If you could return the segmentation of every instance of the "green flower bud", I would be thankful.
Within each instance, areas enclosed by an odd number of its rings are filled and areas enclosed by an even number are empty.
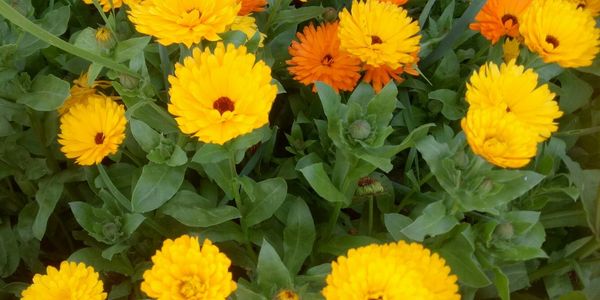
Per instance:
[[[95,37],[95,38],[99,46],[105,49],[110,49],[114,47],[116,43],[115,39],[113,38],[112,34],[108,28],[103,26],[104,27],[100,27],[96,30]]]
[[[338,12],[335,8],[331,7],[326,7],[322,15],[325,22],[333,22],[337,20],[338,16]]]
[[[138,86],[139,82],[140,81],[136,78],[126,74],[123,74],[119,75],[119,81],[123,87],[124,87],[128,89],[134,89]]]
[[[368,177],[364,177],[358,180],[358,187],[356,191],[356,195],[359,196],[376,195],[384,192],[384,188],[380,182],[372,178]]]
[[[360,119],[362,120],[357,120],[352,123],[348,128],[350,135],[353,139],[362,140],[366,139],[370,136],[371,132],[371,127],[369,123],[365,120]]]
[[[102,229],[102,233],[104,237],[107,241],[114,242],[118,240],[122,234],[120,230],[120,224],[113,222],[108,222],[103,225]]]
[[[495,235],[502,239],[508,240],[512,238],[514,235],[514,228],[512,224],[510,223],[503,223],[499,225],[498,225],[495,230]]]
[[[486,177],[479,187],[479,191],[482,193],[488,193],[493,189],[494,185],[493,181],[487,178]]]

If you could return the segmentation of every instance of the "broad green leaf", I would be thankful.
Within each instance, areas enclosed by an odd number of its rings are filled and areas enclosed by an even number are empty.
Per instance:
[[[298,24],[305,21],[321,16],[325,10],[325,8],[321,6],[306,6],[296,9],[289,9],[283,10],[278,12],[274,21],[277,26],[288,23]]]
[[[446,208],[443,203],[443,201],[437,201],[429,205],[424,209],[422,214],[418,217],[409,225],[402,229],[401,233],[414,240],[421,242],[427,236],[434,236],[445,233],[449,231],[458,224],[458,222],[455,217],[447,214]]]
[[[459,282],[463,283],[464,285],[476,288],[482,288],[492,283],[483,271],[477,260],[473,254],[474,250],[473,242],[468,239],[463,232],[453,237],[436,250],[446,261],[450,267],[453,274],[457,275]]]
[[[283,231],[284,263],[293,275],[299,272],[306,258],[311,254],[316,235],[314,223],[310,210],[306,203],[300,198],[292,198],[291,203],[287,217],[286,225]]]
[[[60,198],[62,194],[64,186],[62,182],[58,181],[56,176],[46,178],[40,181],[38,190],[35,197],[38,204],[39,209],[33,224],[32,225],[32,229],[34,236],[41,241],[45,233],[48,220]]]
[[[68,261],[77,262],[81,262],[89,266],[93,267],[95,271],[100,272],[115,272],[120,273],[124,275],[131,276],[134,274],[134,269],[129,260],[124,256],[118,256],[110,260],[106,259],[102,257],[100,249],[96,248],[82,248],[69,256]]]
[[[318,246],[320,252],[327,253],[337,256],[345,254],[349,249],[364,246],[371,244],[378,244],[382,242],[380,240],[373,237],[356,235],[357,236],[349,235],[343,236],[335,236],[329,239],[325,242],[321,242]]]
[[[340,202],[345,203],[348,201],[342,192],[337,189],[333,184],[327,174],[324,168],[323,163],[317,163],[305,167],[299,170],[304,176],[310,185],[316,192],[320,196],[326,200],[331,202],[336,203]]]
[[[282,178],[278,177],[265,180],[258,183],[254,189],[255,201],[253,202],[249,201],[245,201],[241,210],[243,224],[248,227],[255,225],[271,217],[284,201],[287,195],[287,186],[286,181]]]
[[[114,57],[116,62],[119,63],[130,59],[137,55],[141,55],[144,49],[151,39],[148,35],[144,37],[138,37],[129,39],[118,43],[114,51]]]
[[[315,85],[317,89],[319,97],[321,100],[324,112],[328,119],[330,120],[334,119],[339,116],[340,112],[339,109],[341,101],[340,95],[335,92],[335,90],[328,85],[322,82],[316,82]]]
[[[387,230],[390,234],[396,241],[400,240],[404,240],[409,239],[401,231],[414,221],[406,216],[400,214],[394,213],[384,214],[384,223]]]
[[[150,163],[143,168],[141,176],[135,186],[133,191],[131,203],[133,211],[142,213],[151,211],[157,209],[172,197],[177,191],[182,184],[186,168],[185,166],[175,167]]]
[[[144,122],[134,119],[129,120],[131,131],[133,136],[140,146],[144,151],[149,152],[159,145],[160,141],[160,134],[153,129]]]
[[[229,158],[229,153],[226,148],[220,145],[208,143],[201,146],[196,152],[191,161],[202,164],[207,163],[216,163]]]
[[[463,107],[459,103],[458,94],[454,91],[446,89],[440,89],[430,92],[428,95],[429,99],[437,100],[443,103],[442,114],[449,120],[458,120],[462,118],[466,113]]]
[[[230,220],[239,218],[240,214],[237,208],[230,206],[223,206],[213,207],[211,201],[197,194],[186,191],[181,191],[170,200],[160,207],[159,211],[174,218],[186,226],[195,227],[208,227],[223,223]]]
[[[53,75],[39,75],[33,80],[31,91],[18,99],[19,103],[24,104],[38,111],[52,111],[58,109],[70,94],[70,83],[60,79]]]
[[[570,71],[566,71],[557,77],[562,85],[558,93],[559,97],[559,103],[561,110],[567,114],[571,113],[587,104],[591,97],[594,89],[585,81],[577,77],[576,74]]]
[[[256,269],[257,275],[257,283],[263,291],[269,291],[273,292],[283,288],[291,288],[293,285],[290,273],[273,247],[265,240],[263,241],[259,255]]]
[[[4,278],[9,276],[13,274],[16,270],[19,264],[20,259],[19,250],[15,234],[10,226],[10,221],[6,218],[2,218],[0,225],[0,278]]]

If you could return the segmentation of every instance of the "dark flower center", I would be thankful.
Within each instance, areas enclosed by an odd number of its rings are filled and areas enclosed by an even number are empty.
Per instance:
[[[98,145],[104,144],[103,143],[105,139],[104,133],[100,132],[96,134],[95,139],[95,143]]]
[[[233,101],[232,101],[227,97],[219,97],[213,104],[213,108],[217,110],[222,115],[227,111],[233,111],[235,107]]]
[[[506,25],[508,21],[512,21],[512,24],[513,26],[518,24],[518,22],[517,18],[513,15],[509,14],[504,14],[501,19],[503,24]]]
[[[334,63],[334,60],[332,56],[328,54],[327,54],[322,58],[321,62],[323,65],[330,66]]]
[[[509,112],[511,112],[511,108],[508,106],[507,105],[506,110],[507,114]]]
[[[547,35],[545,41],[550,44],[552,44],[553,48],[556,49],[559,45],[560,44],[557,38],[551,35]]]
[[[372,45],[377,44],[382,44],[383,42],[380,37],[379,37],[375,35],[371,36],[371,43]]]

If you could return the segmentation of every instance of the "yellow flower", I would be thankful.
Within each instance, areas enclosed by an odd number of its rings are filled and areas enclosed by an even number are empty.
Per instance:
[[[504,168],[519,168],[528,164],[532,157],[536,156],[537,146],[536,133],[530,130],[512,114],[508,114],[502,109],[497,107],[477,108],[470,107],[466,117],[462,119],[461,124],[466,136],[468,143],[475,154],[479,155],[491,163]]]
[[[59,114],[62,115],[68,111],[73,105],[80,103],[86,103],[89,96],[94,95],[97,93],[96,87],[100,87],[105,88],[111,85],[108,81],[94,81],[91,87],[88,83],[88,77],[87,73],[83,73],[79,78],[73,81],[74,85],[70,90],[70,95],[65,101],[58,109]]]
[[[97,41],[101,43],[109,41],[112,38],[110,30],[107,27],[103,26],[101,27],[99,27],[96,31],[95,37]]]
[[[268,123],[268,115],[277,92],[277,87],[272,83],[271,70],[263,61],[256,61],[255,55],[247,52],[246,48],[242,46],[237,48],[230,43],[226,48],[222,43],[218,43],[213,53],[208,49],[203,52],[196,48],[193,52],[193,56],[185,58],[183,65],[178,63],[175,68],[175,76],[169,76],[171,101],[168,107],[169,112],[174,115],[181,131],[196,136],[201,142],[222,144],[236,137],[250,132]]]
[[[565,0],[534,0],[530,6],[523,15],[520,31],[525,43],[531,51],[535,52],[547,63],[555,62],[563,67],[582,67],[591,65],[600,48],[600,29],[596,28],[596,22],[592,15]]]
[[[132,4],[129,13],[129,18],[135,25],[137,31],[156,37],[159,43],[165,45],[176,43],[184,43],[188,48],[204,39],[215,41],[220,40],[218,34],[224,32],[233,22],[242,5],[236,0],[182,0],[176,1],[154,0],[145,0],[138,4]]]
[[[520,53],[520,49],[519,48],[520,44],[518,40],[515,38],[506,38],[503,45],[503,58],[506,63],[507,63],[518,58]]]
[[[98,2],[102,7],[104,12],[107,12],[114,8],[119,8],[122,6],[123,2],[123,0],[98,0]],[[87,4],[93,4],[93,0],[82,0]]]
[[[231,264],[229,258],[207,239],[201,246],[197,238],[184,235],[174,240],[168,239],[164,241],[162,248],[152,258],[153,265],[151,269],[144,272],[141,290],[151,297],[160,300],[223,300],[236,290],[236,284],[232,279],[232,275],[228,270]]]
[[[258,31],[257,24],[256,26],[255,18],[250,16],[244,15],[246,16],[237,16],[234,21],[230,26],[230,30],[235,30],[243,32],[247,37],[248,40],[252,39],[257,32],[258,32],[260,36],[259,47],[263,47],[263,42],[266,35]]]
[[[424,248],[421,244],[415,243],[408,244],[402,240],[398,242],[382,245],[374,244],[367,246],[349,250],[347,256],[340,256],[332,265],[332,272],[326,278],[327,285],[321,293],[329,300],[397,299],[442,300],[459,300],[458,287],[456,283],[457,277],[450,274],[450,269],[445,263],[444,259]]]
[[[88,267],[82,263],[78,263],[63,261],[58,270],[54,267],[50,266],[47,267],[46,275],[36,274],[33,278],[33,283],[27,289],[22,292],[22,300],[38,300],[75,299],[98,300],[103,300],[107,298],[107,294],[103,290],[103,283],[99,279],[99,275],[92,267]]]
[[[535,133],[539,142],[548,138],[558,128],[554,120],[562,115],[557,103],[553,100],[555,96],[549,89],[547,83],[538,87],[538,75],[531,69],[525,70],[523,66],[516,65],[514,60],[507,64],[503,64],[499,67],[491,62],[483,66],[471,76],[470,81],[467,85],[466,100],[472,108],[481,108],[496,107],[516,117],[515,119],[524,124],[526,129]]]
[[[279,291],[277,295],[276,296],[276,300],[300,300],[300,298],[298,294],[291,290],[285,289],[280,291]]]
[[[123,106],[118,104],[109,97],[102,95],[90,95],[84,102],[73,105],[66,114],[62,115],[60,119],[60,132],[58,142],[62,145],[61,150],[68,158],[75,159],[77,164],[84,165],[90,165],[99,164],[107,155],[114,154],[118,151],[118,147],[123,141],[125,137],[125,129],[127,121],[125,117],[125,111]]]
[[[599,15],[600,15],[600,0],[568,0],[571,2],[575,4],[576,4],[577,8],[581,8],[591,14],[595,17]]]
[[[375,67],[386,65],[394,70],[404,64],[412,63],[414,59],[412,54],[419,51],[419,44],[421,37],[418,23],[407,16],[407,10],[392,3],[375,0],[369,0],[365,2],[353,0],[351,11],[344,9],[340,14],[340,22],[338,34],[342,49],[359,58],[365,63]]]

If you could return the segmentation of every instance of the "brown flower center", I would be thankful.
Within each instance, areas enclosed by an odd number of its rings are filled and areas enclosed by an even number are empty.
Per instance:
[[[506,26],[510,24],[507,23],[510,21],[512,21],[511,25],[513,26],[518,24],[518,22],[517,18],[513,15],[509,14],[504,14],[501,19],[503,24]]]
[[[560,44],[557,38],[551,35],[547,35],[545,41],[550,44],[552,44],[553,48],[556,49],[559,45]]]
[[[105,139],[104,133],[100,132],[96,134],[95,139],[95,143],[98,145],[104,144],[103,143]]]
[[[234,103],[232,100],[227,97],[219,97],[213,104],[213,108],[217,110],[222,115],[227,111],[233,111],[235,108]]]
[[[323,65],[330,66],[334,63],[334,59],[333,58],[330,54],[326,54],[322,59],[321,62]]]
[[[382,44],[383,42],[380,37],[376,36],[378,35],[375,35],[371,36],[371,44],[373,45],[378,44]]]

